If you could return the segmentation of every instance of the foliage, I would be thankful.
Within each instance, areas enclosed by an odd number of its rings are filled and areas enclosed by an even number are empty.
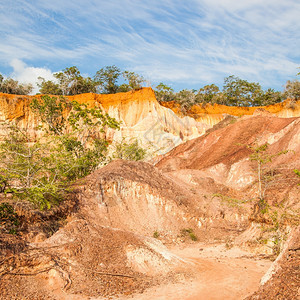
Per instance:
[[[160,102],[167,102],[172,101],[175,99],[174,90],[170,87],[166,85],[161,82],[156,86],[155,91],[156,99]]]
[[[90,108],[75,101],[70,101],[61,97],[51,97],[45,94],[40,100],[34,99],[31,104],[31,109],[38,114],[43,123],[45,134],[42,138],[43,142],[32,142],[26,131],[22,130],[15,126],[10,126],[10,132],[6,136],[6,140],[2,143],[0,152],[1,162],[0,174],[6,180],[4,188],[8,188],[17,198],[31,201],[42,209],[48,208],[60,202],[72,181],[90,174],[105,158],[108,144],[106,140],[100,136],[105,127],[119,129],[119,123],[97,108]],[[63,117],[67,110],[69,111],[68,118]]]
[[[58,98],[56,97],[51,97],[46,95],[41,97],[41,101],[35,98],[34,98],[30,104],[30,107],[32,111],[38,114],[44,124],[47,124],[49,131],[57,135],[62,135],[65,125],[65,119],[63,116],[63,112],[67,107],[67,100],[63,97]]]
[[[128,81],[128,84],[125,83],[119,86],[118,88],[118,92],[125,92],[142,88],[142,85],[145,81],[143,77],[133,72],[125,71],[122,74],[125,80]]]
[[[296,101],[300,99],[300,81],[296,80],[292,81],[288,80],[285,86],[284,93],[286,97]]]
[[[43,78],[41,77],[37,78],[41,81],[37,83],[37,84],[39,88],[39,92],[42,94],[58,95],[62,95],[63,93],[62,89],[61,89],[59,84],[54,82],[50,80],[47,81]]]
[[[157,239],[161,236],[160,235],[158,231],[154,231],[153,236],[153,237]]]
[[[18,230],[20,223],[20,221],[16,213],[15,212],[13,207],[9,204],[5,202],[0,204],[0,230],[12,234],[16,234]]]
[[[119,87],[117,83],[119,78],[121,74],[121,70],[117,67],[115,65],[111,66],[108,66],[97,71],[94,77],[94,80],[96,83],[98,91],[105,94],[113,94],[117,92]]]
[[[195,90],[189,90],[185,89],[180,91],[175,95],[175,101],[180,104],[181,108],[182,111],[185,112],[193,105],[196,103],[196,99]]]
[[[213,84],[205,85],[197,91],[184,89],[176,93],[169,87],[162,83],[155,87],[155,92],[158,102],[167,101],[174,101],[182,106],[182,111],[186,112],[192,105],[200,103],[205,104],[209,103],[212,104],[220,104],[230,106],[256,106],[269,105],[283,101],[283,97],[282,93],[274,91],[273,89],[262,90],[262,89],[259,83],[249,82],[232,75],[225,78],[222,92],[217,85]]]
[[[47,130],[57,135],[67,134],[67,128],[71,127],[73,131],[77,131],[76,136],[80,127],[80,133],[90,134],[96,126],[101,126],[100,131],[103,132],[103,128],[107,126],[111,128],[118,129],[120,124],[115,119],[110,117],[107,113],[103,113],[101,109],[96,107],[88,108],[86,104],[81,104],[76,101],[70,101],[63,97],[51,97],[47,95],[41,97],[41,100],[33,99],[30,105],[30,108],[39,115]],[[70,111],[68,118],[66,120],[64,117],[66,110]]]
[[[72,66],[67,68],[60,72],[58,72],[54,74],[55,78],[59,81],[59,90],[61,90],[63,95],[73,95],[92,92],[96,92],[96,83],[89,77],[84,78],[80,73],[80,72],[76,66]]]
[[[138,161],[144,159],[146,155],[146,151],[144,148],[140,147],[138,142],[139,141],[135,140],[131,142],[127,142],[126,143],[124,139],[120,142],[115,142],[114,147],[113,157],[116,158],[128,160]]]
[[[0,151],[1,163],[0,171],[7,183],[5,187],[8,192],[13,192],[14,196],[31,201],[42,209],[46,208],[50,208],[52,204],[56,204],[63,198],[63,189],[60,188],[58,174],[52,173],[50,171],[52,165],[56,163],[56,157],[54,161],[50,159],[52,155],[51,153],[54,148],[50,143],[30,143],[30,141],[27,133],[15,126],[11,126],[5,140],[1,145]]]
[[[294,173],[300,177],[300,171],[298,169],[294,169]]]
[[[265,201],[265,193],[270,184],[274,182],[275,178],[279,175],[275,175],[274,171],[267,166],[268,163],[272,162],[273,158],[287,153],[288,150],[281,151],[274,154],[269,154],[268,151],[269,143],[265,143],[261,145],[254,144],[256,145],[250,145],[246,146],[251,150],[250,160],[257,162],[256,176],[257,174],[258,186],[257,190],[258,192],[259,201],[258,203],[259,207],[263,213],[267,211],[268,207]]]
[[[282,102],[284,99],[284,95],[280,92],[276,91],[273,89],[270,88],[265,91],[261,91],[260,95],[258,98],[254,99],[254,103],[255,102],[253,106],[263,106],[272,105],[276,103]]]
[[[216,193],[212,195],[212,198],[216,197],[221,199],[222,201],[223,202],[227,204],[228,206],[233,207],[238,207],[247,202],[247,200],[243,200],[234,198],[224,195],[220,193]]]
[[[198,239],[194,232],[192,228],[185,228],[181,230],[181,236],[186,237],[184,236],[188,236],[192,241],[197,241]]]
[[[36,84],[40,87],[39,91],[41,94],[64,95],[73,95],[85,93],[95,93],[97,92],[107,94],[113,94],[119,92],[125,92],[141,88],[145,80],[143,77],[133,72],[127,71],[122,72],[119,68],[113,65],[114,66],[107,66],[98,70],[93,78],[82,76],[79,70],[76,66],[69,67],[61,71],[54,74],[57,82],[49,80],[47,81],[43,78],[39,76],[39,82]],[[125,82],[119,86],[118,82],[121,75],[123,76]]]
[[[18,82],[18,81],[11,78],[8,78],[4,79],[4,78],[0,73],[0,92],[2,93],[13,94],[22,95],[26,95],[32,92],[33,88],[34,87],[30,84],[22,84]]]
[[[256,106],[263,105],[261,95],[262,95],[262,91],[261,87],[259,83],[249,82],[245,80],[239,78],[233,75],[225,78],[224,81],[223,92],[225,99],[226,105],[235,106]]]
[[[209,84],[211,85],[205,85],[204,87],[200,88],[196,96],[196,102],[199,103],[204,103],[204,104],[208,103],[212,104],[216,103],[221,104],[226,104],[222,102],[224,102],[224,98],[222,93],[219,89],[219,87],[214,84]]]

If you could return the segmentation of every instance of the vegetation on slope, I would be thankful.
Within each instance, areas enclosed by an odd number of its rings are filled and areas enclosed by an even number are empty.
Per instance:
[[[51,97],[46,95],[42,97],[40,102],[35,98],[31,104],[31,108],[39,116],[43,123],[44,135],[40,140],[32,141],[26,131],[13,124],[8,124],[6,137],[1,146],[0,154],[1,160],[1,172],[2,192],[9,192],[20,199],[26,199],[35,204],[42,209],[51,207],[51,205],[59,203],[71,182],[87,175],[94,171],[105,158],[108,141],[100,135],[106,127],[118,129],[119,123],[97,108],[89,108],[83,104],[63,98]],[[64,111],[69,110],[68,118],[64,118]],[[100,134],[96,137],[95,128]]]

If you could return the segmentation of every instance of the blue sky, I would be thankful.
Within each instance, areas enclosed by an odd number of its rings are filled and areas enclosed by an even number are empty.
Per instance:
[[[162,81],[177,90],[188,88],[198,89],[206,84],[215,83],[221,87],[225,76],[234,75],[250,81],[260,82],[264,88],[271,87],[281,91],[287,79],[295,79],[300,67],[300,0],[292,0],[153,0],[149,1],[135,0],[113,0],[109,1],[97,0],[0,0],[0,73],[15,78],[22,82],[35,82],[38,75],[51,80],[53,73],[74,65],[78,67],[82,74],[92,76],[103,66],[116,65],[124,70],[134,71],[144,76],[150,85],[154,86]]]

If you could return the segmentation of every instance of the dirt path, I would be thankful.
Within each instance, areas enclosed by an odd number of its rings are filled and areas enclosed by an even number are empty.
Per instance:
[[[119,299],[146,300],[150,299],[161,300],[211,300],[224,299],[228,300],[232,299],[236,300],[244,298],[258,289],[260,279],[272,263],[267,260],[257,259],[250,254],[237,248],[227,250],[224,245],[208,246],[201,244],[190,245],[183,249],[177,247],[170,249],[173,253],[188,261],[190,265],[190,271],[196,275],[192,279],[178,278],[179,283],[172,283],[154,287],[141,294]]]

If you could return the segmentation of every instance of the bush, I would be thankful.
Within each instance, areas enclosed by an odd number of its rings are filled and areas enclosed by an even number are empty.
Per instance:
[[[147,153],[145,149],[139,146],[139,144],[137,140],[135,140],[131,142],[125,142],[124,139],[120,142],[115,142],[114,147],[113,158],[136,161],[142,160],[146,157],[146,153]]]
[[[181,230],[181,234],[183,237],[187,236],[193,241],[197,241],[198,239],[194,232],[192,228],[185,228]]]
[[[37,141],[32,142],[27,132],[13,125],[9,126],[5,141],[0,146],[0,187],[3,192],[8,185],[14,196],[22,200],[28,200],[41,209],[48,209],[62,200],[71,183],[75,180],[86,176],[96,169],[105,158],[108,144],[106,140],[91,134],[97,132],[104,132],[105,127],[119,129],[119,123],[97,108],[90,108],[74,101],[70,102],[68,99],[46,96],[42,96],[40,100],[34,99],[31,104],[31,108],[42,120],[45,134],[42,138],[42,142]],[[69,117],[64,119],[65,110],[69,110]]]
[[[5,233],[16,234],[18,230],[20,223],[20,221],[16,213],[14,212],[14,208],[9,204],[5,202],[0,204],[0,226],[1,224],[0,230],[4,232]]]

